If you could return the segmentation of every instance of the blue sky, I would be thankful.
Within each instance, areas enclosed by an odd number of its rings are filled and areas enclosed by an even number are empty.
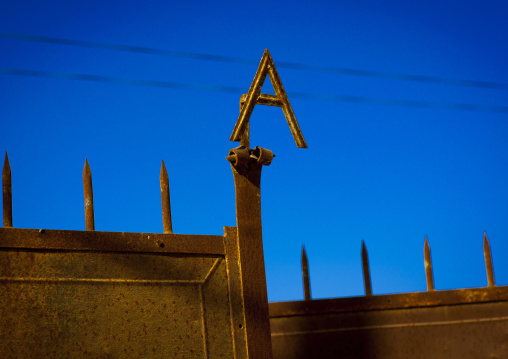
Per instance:
[[[87,157],[93,174],[96,230],[111,231],[162,232],[159,180],[160,162],[163,158],[169,173],[174,232],[197,234],[222,234],[222,226],[235,226],[234,189],[231,168],[224,158],[235,143],[227,141],[237,119],[240,95],[248,90],[265,48],[269,48],[309,148],[297,150],[280,108],[257,106],[251,118],[251,145],[272,149],[277,156],[271,166],[263,168],[262,185],[263,230],[269,301],[303,299],[300,269],[301,245],[305,244],[308,253],[313,298],[363,295],[360,251],[363,238],[368,248],[374,294],[425,290],[423,259],[424,235],[428,236],[432,252],[436,289],[486,286],[486,280],[481,239],[485,230],[491,242],[497,284],[508,285],[508,266],[501,260],[508,251],[508,93],[507,4],[503,1],[320,1],[244,2],[24,1],[0,3],[0,151],[8,151],[13,175],[14,227],[84,230],[82,170]],[[12,33],[111,45],[134,46],[162,50],[156,54],[18,39]],[[76,75],[90,75],[116,79],[109,82],[76,80]],[[176,84],[181,88],[153,87],[155,81]],[[225,56],[227,61],[208,60],[204,55]],[[144,80],[146,85],[134,85],[131,80]],[[426,76],[427,81],[416,81],[415,75]],[[296,70],[285,63],[305,65]],[[32,71],[32,76],[21,75],[19,70]],[[272,92],[268,82],[263,92]],[[354,70],[367,71],[361,77]]]

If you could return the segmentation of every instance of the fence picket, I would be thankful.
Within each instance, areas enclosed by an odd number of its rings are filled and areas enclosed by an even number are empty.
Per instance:
[[[424,251],[424,261],[426,277],[427,286],[427,290],[430,291],[435,291],[434,284],[432,265],[430,247],[428,241],[427,236],[425,236]]]
[[[173,234],[172,226],[171,209],[170,202],[169,183],[168,174],[165,165],[164,161],[162,160],[160,175],[160,181],[161,197],[162,209],[163,225],[164,233]]]
[[[301,258],[302,272],[303,282],[304,296],[305,300],[311,300],[310,279],[308,264],[308,261],[305,248],[303,244],[302,249],[302,254]]]
[[[3,200],[3,227],[8,228],[12,228],[13,224],[12,215],[12,195],[11,174],[11,170],[8,158],[7,152],[6,151],[2,175]]]
[[[362,241],[361,256],[362,260],[363,278],[364,278],[365,294],[366,296],[370,296],[372,295],[372,291],[370,273],[369,263],[367,250],[363,239]]]
[[[491,287],[495,286],[495,282],[493,268],[493,264],[491,254],[490,244],[486,234],[486,232],[484,232],[484,240],[483,245],[487,276],[488,282],[488,286]]]
[[[84,196],[85,208],[85,213],[86,231],[95,231],[94,218],[94,212],[93,195],[92,180],[92,176],[90,168],[87,159],[85,159],[85,163],[83,173]]]

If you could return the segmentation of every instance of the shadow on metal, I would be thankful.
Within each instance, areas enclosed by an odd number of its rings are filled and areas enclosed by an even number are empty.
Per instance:
[[[361,254],[366,296],[317,300],[308,299],[309,288],[304,287],[304,301],[269,303],[273,355],[274,359],[327,358],[375,358],[379,359],[416,358],[508,358],[507,334],[508,330],[508,286],[495,286],[492,259],[488,239],[484,233],[484,251],[488,286],[483,288],[448,290],[435,290],[434,285],[429,243],[426,236],[424,242],[424,264],[428,291],[387,295],[372,295],[367,250],[363,240]],[[302,263],[304,284],[309,281],[307,255]]]

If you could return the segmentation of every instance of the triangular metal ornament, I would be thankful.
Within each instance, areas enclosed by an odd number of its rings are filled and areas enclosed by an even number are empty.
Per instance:
[[[246,130],[248,131],[248,125],[250,117],[254,109],[255,105],[265,105],[281,107],[297,146],[300,148],[307,148],[307,145],[302,134],[299,126],[273,61],[268,49],[266,49],[261,60],[253,81],[247,94],[242,95],[241,100],[241,108],[240,113],[229,141],[240,141]],[[268,75],[276,95],[261,94],[261,90],[267,75]]]

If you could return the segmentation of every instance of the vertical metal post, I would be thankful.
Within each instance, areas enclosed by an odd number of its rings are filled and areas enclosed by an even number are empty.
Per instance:
[[[272,358],[272,353],[265,269],[262,236],[260,185],[262,164],[247,157],[245,163],[239,160],[231,164],[235,183],[236,205],[239,261],[241,265],[241,276],[245,315],[245,328],[248,332],[247,340],[248,358]]]
[[[161,201],[162,205],[163,225],[164,233],[173,234],[172,226],[171,209],[170,203],[169,182],[167,171],[163,159],[162,161],[160,177]]]
[[[425,236],[424,251],[424,262],[426,275],[427,289],[429,291],[435,291],[434,284],[432,265],[430,247],[428,241],[427,236]]]
[[[362,241],[361,256],[362,260],[363,278],[364,278],[365,294],[366,296],[370,296],[372,295],[372,291],[370,273],[368,254],[366,248],[364,241],[363,239]]]
[[[12,213],[12,195],[11,174],[11,170],[8,158],[7,152],[6,151],[2,175],[3,202],[3,227],[7,228],[11,228],[13,226]]]
[[[245,328],[248,333],[247,337],[248,357],[252,359],[263,358],[272,359],[272,351],[264,259],[262,237],[260,189],[261,171],[262,165],[269,165],[274,157],[272,151],[257,147],[250,150],[249,119],[255,106],[261,104],[281,107],[283,111],[293,136],[298,147],[307,148],[306,144],[269,52],[266,49],[248,93],[244,95],[245,102],[240,101],[240,113],[231,136],[230,141],[240,141],[240,146],[229,151],[227,159],[231,163],[235,184],[238,250],[245,315]],[[260,93],[267,74],[275,90],[276,95],[264,95]]]
[[[488,281],[488,286],[491,287],[495,286],[495,281],[493,269],[493,264],[491,254],[491,250],[489,241],[487,237],[486,232],[484,232],[484,240],[483,245],[485,261],[487,277]]]
[[[311,300],[310,278],[309,272],[308,261],[305,248],[303,245],[302,248],[301,262],[302,270],[303,286],[304,292],[304,296],[305,300]]]
[[[94,218],[94,212],[93,195],[92,180],[92,176],[90,168],[87,159],[85,159],[85,163],[83,173],[84,196],[85,208],[85,213],[86,231],[95,231]]]

